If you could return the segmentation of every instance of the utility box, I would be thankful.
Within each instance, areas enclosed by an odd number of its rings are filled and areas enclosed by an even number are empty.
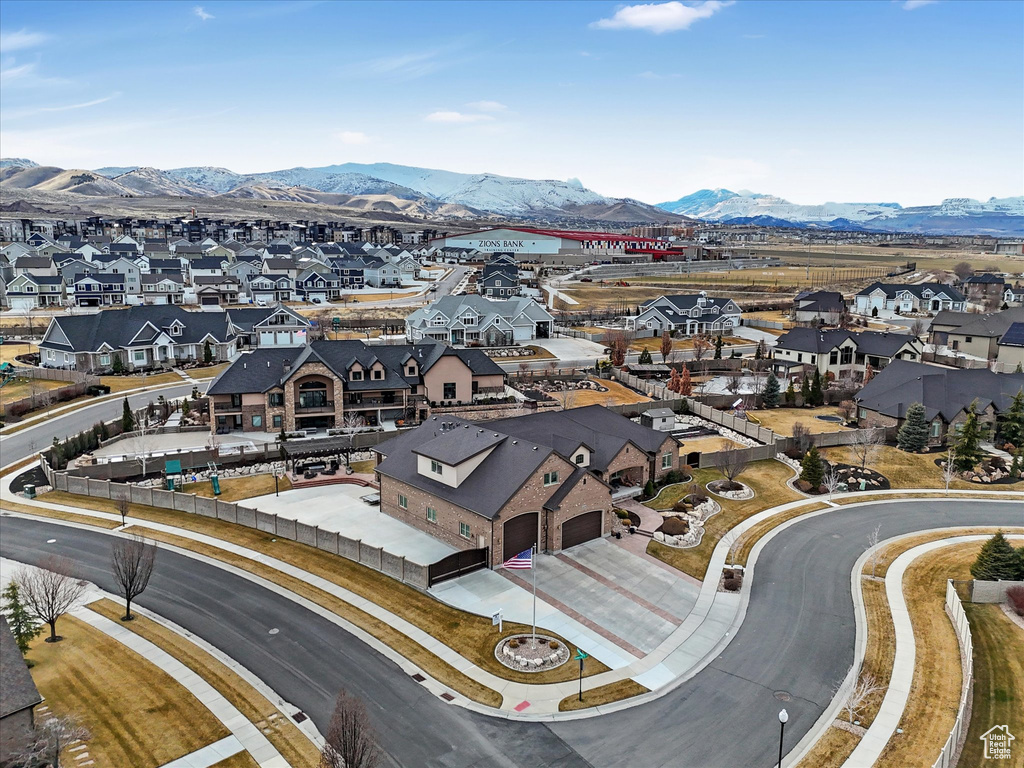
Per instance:
[[[26,498],[36,498],[36,488],[35,484],[26,484],[23,491]]]

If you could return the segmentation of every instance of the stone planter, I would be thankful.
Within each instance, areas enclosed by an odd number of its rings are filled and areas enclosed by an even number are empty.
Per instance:
[[[753,489],[737,481],[733,481],[742,486],[742,489],[733,491],[715,491],[712,487],[717,481],[713,481],[706,485],[706,489],[711,493],[721,498],[732,500],[745,500],[752,499],[755,494]]]
[[[518,671],[532,673],[555,669],[568,661],[571,655],[568,647],[562,642],[542,632],[538,632],[535,641],[530,634],[517,634],[502,639],[495,647],[495,657],[504,666]],[[512,641],[516,642],[517,647],[512,647]],[[552,648],[550,643],[555,643],[556,647]]]

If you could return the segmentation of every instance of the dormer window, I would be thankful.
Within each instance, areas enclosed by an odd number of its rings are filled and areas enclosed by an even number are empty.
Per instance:
[[[376,368],[372,370],[372,378],[375,380],[384,380],[384,373],[383,369]]]
[[[174,323],[170,328],[170,335],[175,337],[181,335],[183,328],[180,324]]]
[[[416,372],[416,366],[414,365],[409,365],[407,369],[407,375],[411,377],[417,375]]]
[[[363,381],[363,371],[359,369],[354,369],[350,371],[350,381]]]

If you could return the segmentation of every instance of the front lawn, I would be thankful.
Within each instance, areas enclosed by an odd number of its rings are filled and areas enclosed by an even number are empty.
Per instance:
[[[749,412],[760,425],[780,435],[789,437],[793,436],[793,425],[801,422],[807,429],[810,434],[844,431],[848,429],[841,423],[822,421],[816,416],[836,416],[842,418],[838,407],[832,406],[824,406],[815,408],[782,408],[755,410]]]
[[[882,474],[889,480],[892,489],[907,488],[943,488],[945,483],[942,477],[942,470],[935,464],[936,458],[945,457],[944,453],[919,454],[904,452],[893,446],[878,446],[873,451],[866,465]],[[849,446],[821,449],[822,456],[832,461],[839,461],[859,466],[860,462]],[[981,484],[974,484],[955,478],[950,484],[950,489],[978,489],[989,487]]]

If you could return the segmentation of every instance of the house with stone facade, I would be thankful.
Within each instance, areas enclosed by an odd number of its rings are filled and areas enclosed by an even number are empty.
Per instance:
[[[110,372],[118,357],[125,371],[138,371],[168,368],[184,363],[202,361],[208,343],[214,362],[228,362],[237,355],[236,336],[230,329],[223,312],[190,312],[177,305],[139,305],[123,309],[112,309],[88,315],[58,315],[52,319],[39,345],[41,366],[92,372]]]
[[[634,494],[650,479],[657,479],[679,467],[679,442],[670,435],[642,426],[599,405],[563,411],[539,413],[480,424],[439,415],[375,448],[382,511],[461,550],[487,549],[492,568],[536,544],[539,551],[553,553],[612,533],[615,502]]]
[[[554,317],[541,305],[529,298],[515,297],[504,300],[492,300],[476,295],[454,295],[440,298],[413,312],[406,319],[406,337],[414,343],[423,339],[433,339],[454,345],[487,346],[505,346],[552,336],[555,323]]]
[[[779,337],[771,353],[773,369],[776,375],[812,374],[816,367],[823,376],[830,373],[837,379],[863,380],[868,366],[875,371],[881,370],[894,360],[920,361],[924,348],[919,339],[909,334],[864,331],[858,332],[848,330],[801,327],[792,329]]]
[[[983,360],[996,360],[999,341],[1014,322],[1024,322],[1024,308],[1016,307],[1000,311],[987,313],[939,312],[931,323],[929,341],[937,347],[946,347],[949,353],[974,357]]]
[[[905,284],[886,284],[875,282],[854,296],[854,311],[859,314],[870,315],[882,310],[899,314],[936,312],[947,310],[962,312],[966,307],[966,297],[959,291],[949,285],[937,283]]]
[[[966,418],[967,410],[974,402],[983,431],[991,434],[999,414],[1008,407],[1014,395],[1024,387],[1024,374],[997,373],[987,369],[952,369],[898,359],[873,378],[855,397],[859,427],[902,427],[908,407],[915,402],[925,406],[925,417],[929,423],[929,446],[943,446],[951,433],[956,434]]]
[[[624,318],[627,329],[638,331],[649,331],[658,336],[666,330],[688,336],[704,333],[713,335],[726,334],[741,323],[741,309],[732,299],[709,297],[705,291],[696,294],[682,295],[665,295],[643,302],[635,316]]]
[[[211,428],[214,432],[331,429],[347,426],[380,426],[401,421],[414,423],[428,417],[430,407],[466,405],[478,399],[504,394],[504,371],[481,351],[456,349],[431,341],[413,345],[369,345],[357,340],[319,341],[303,347],[263,347],[241,356],[212,383],[208,389],[212,410]]]

